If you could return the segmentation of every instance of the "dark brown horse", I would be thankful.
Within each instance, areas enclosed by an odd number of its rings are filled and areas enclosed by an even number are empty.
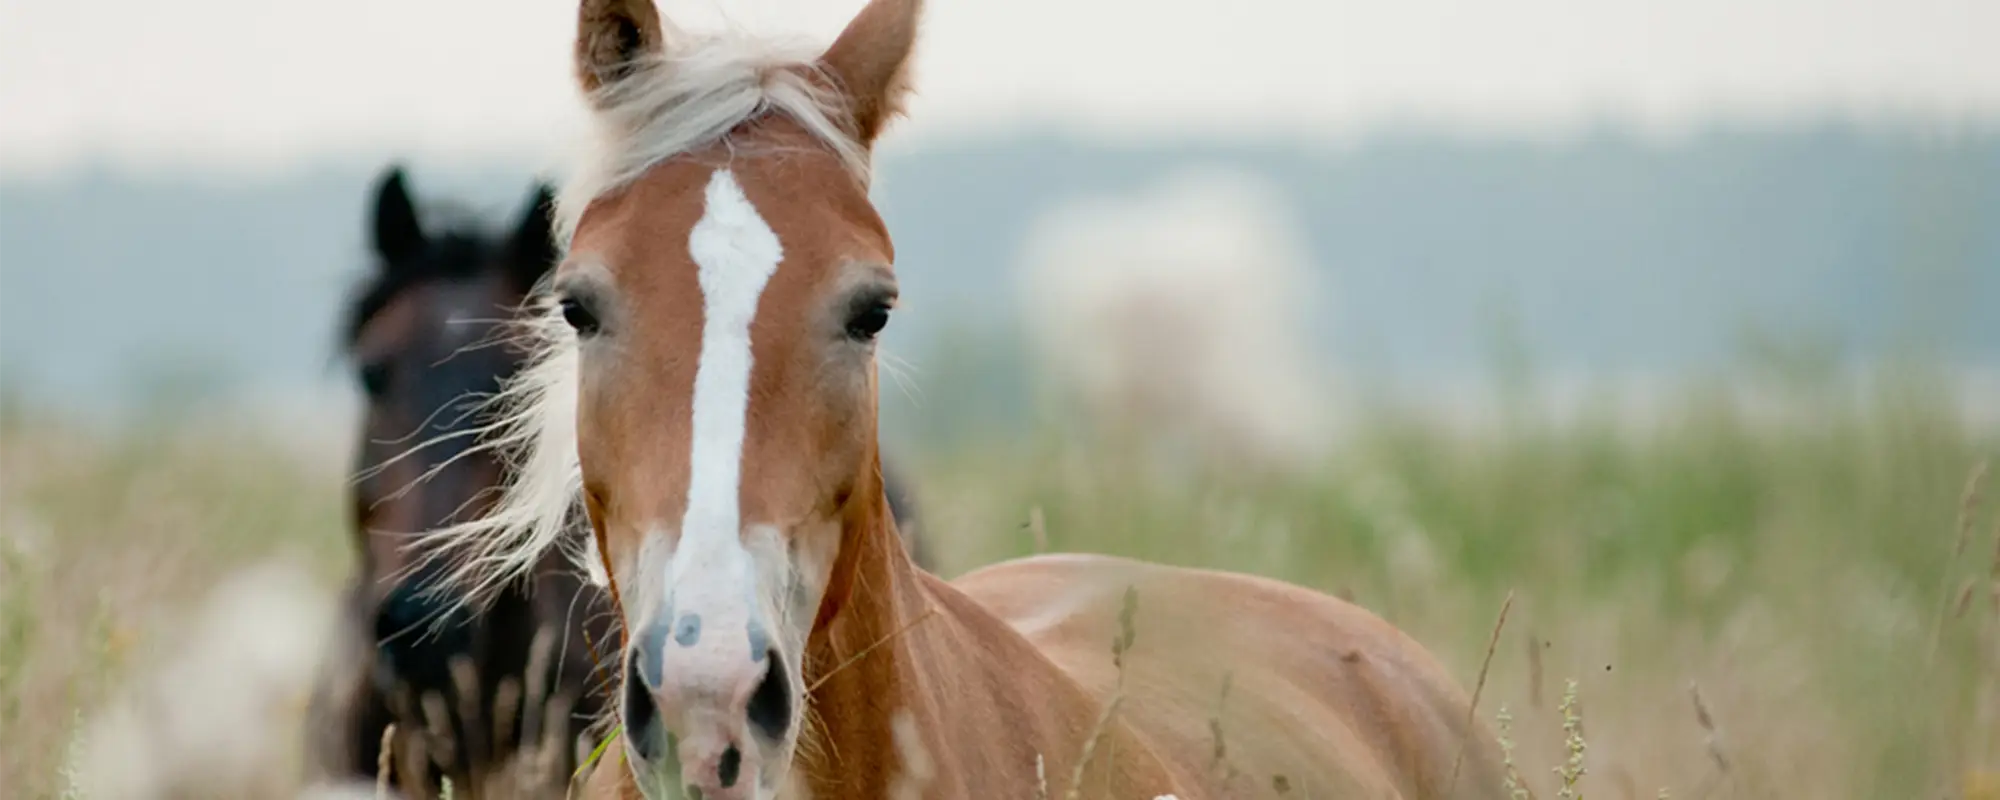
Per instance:
[[[381,766],[385,730],[394,723],[394,771],[406,795],[431,796],[445,776],[462,792],[478,793],[506,770],[507,782],[561,793],[576,762],[577,744],[602,707],[593,648],[612,635],[602,591],[589,584],[558,554],[475,612],[453,610],[433,589],[435,572],[418,568],[407,547],[421,532],[480,514],[507,468],[476,448],[479,398],[496,392],[522,365],[522,354],[505,343],[512,314],[546,273],[552,259],[548,189],[538,186],[527,210],[509,231],[495,236],[468,217],[424,225],[399,167],[390,169],[379,182],[371,221],[376,265],[347,308],[342,340],[366,399],[351,500],[360,568],[345,597],[346,633],[311,721],[317,765],[333,777],[373,780]]]
[[[385,729],[394,724],[393,770],[407,795],[430,796],[448,776],[459,796],[561,796],[587,744],[587,727],[604,709],[599,689],[615,671],[597,668],[600,647],[615,660],[616,637],[603,590],[585,581],[570,559],[555,553],[474,613],[437,591],[437,566],[416,563],[409,545],[424,532],[483,514],[508,466],[476,445],[481,432],[480,402],[498,392],[523,366],[523,353],[508,344],[513,314],[548,272],[556,256],[551,242],[549,190],[539,186],[512,228],[496,235],[469,218],[424,221],[398,167],[381,177],[371,217],[376,265],[348,306],[343,342],[366,398],[351,513],[361,566],[346,599],[347,630],[332,678],[316,702],[312,722],[317,761],[329,777],[372,780],[381,768]]]

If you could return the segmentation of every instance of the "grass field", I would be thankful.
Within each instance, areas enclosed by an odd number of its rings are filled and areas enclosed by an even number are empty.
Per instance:
[[[1922,798],[1999,797],[2000,645],[2000,474],[1976,479],[1976,464],[2000,454],[2000,439],[1968,429],[1928,381],[1885,378],[1861,393],[1797,391],[1777,415],[1750,415],[1720,393],[1693,388],[1643,427],[1585,414],[1556,424],[1525,413],[1490,431],[1454,433],[1393,409],[1363,415],[1323,466],[1302,472],[1274,472],[1186,459],[1166,464],[1120,442],[1063,435],[994,437],[914,455],[929,536],[951,572],[1040,549],[1100,551],[1269,574],[1350,597],[1412,632],[1473,687],[1511,592],[1478,709],[1491,722],[1505,707],[1516,765],[1538,798],[1558,796],[1556,768],[1571,757],[1570,732],[1586,743],[1576,792],[1589,797]],[[342,452],[302,452],[216,426],[160,420],[122,432],[85,431],[15,402],[0,428],[0,786],[8,798],[60,797],[71,773],[92,770],[86,733],[102,708],[142,693],[150,674],[182,661],[204,599],[242,569],[276,559],[297,566],[295,582],[330,592],[349,564],[341,495]],[[282,767],[303,698],[293,685],[290,703],[264,715],[281,727],[257,732],[264,759]],[[1559,707],[1570,679],[1577,681],[1569,733]]]

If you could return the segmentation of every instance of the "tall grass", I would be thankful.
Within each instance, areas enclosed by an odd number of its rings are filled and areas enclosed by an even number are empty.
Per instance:
[[[2000,440],[1965,428],[1931,384],[1886,379],[1868,392],[1791,395],[1776,414],[1751,412],[1723,392],[1695,387],[1643,427],[1614,421],[1613,409],[1556,422],[1526,414],[1475,434],[1386,406],[1367,413],[1317,469],[1282,472],[1159,454],[1145,444],[1053,434],[968,436],[914,454],[927,532],[952,572],[1043,549],[1105,552],[1268,574],[1352,598],[1413,633],[1472,686],[1490,649],[1503,597],[1515,593],[1482,693],[1481,717],[1507,709],[1514,764],[1535,796],[1643,797],[1874,798],[1973,796],[2000,764],[1994,715],[1974,702],[2000,669],[1986,657],[2000,633],[1992,601],[1995,505],[1966,491],[1975,464],[2000,455]],[[14,410],[0,432],[0,783],[8,797],[55,797],[77,722],[138,673],[177,613],[228,572],[269,555],[291,552],[331,587],[349,567],[339,453],[300,457],[261,439],[188,424],[110,433],[68,429],[49,416]]]
[[[12,404],[0,421],[0,797],[51,798],[64,790],[63,773],[89,718],[130,682],[144,679],[185,644],[192,610],[222,582],[252,564],[277,557],[300,565],[328,591],[344,576],[351,558],[344,530],[341,452],[303,459],[268,440],[246,435],[234,426],[191,422],[110,430],[69,427],[61,417]],[[304,739],[288,730],[272,734]]]
[[[2000,449],[1992,433],[1968,430],[1930,382],[1887,373],[1861,392],[1789,393],[1779,407],[1749,408],[1719,387],[1694,387],[1645,424],[1633,424],[1606,408],[1557,423],[1526,415],[1473,434],[1384,407],[1364,417],[1320,469],[1288,474],[1163,457],[1155,442],[1055,437],[983,441],[933,456],[925,471],[930,531],[949,531],[950,567],[964,568],[1041,549],[1106,551],[1169,562],[1267,574],[1353,598],[1411,632],[1453,666],[1469,690],[1478,676],[1505,596],[1517,596],[1482,701],[1484,717],[1509,708],[1518,762],[1537,797],[1558,792],[1544,766],[1571,764],[1560,677],[1575,676],[1590,719],[1588,769],[1565,779],[1579,796],[1651,797],[1663,786],[1675,797],[1939,797],[1966,791],[2000,765],[1992,716],[1972,712],[1981,677],[2000,667],[1981,661],[1982,630],[1997,627],[1986,602],[1936,621],[1940,593],[1986,577],[1985,559],[1951,560],[1954,538],[1969,524],[1989,554],[1995,513],[1966,499],[1968,474]],[[1698,686],[1712,710],[1691,707],[1689,686]]]

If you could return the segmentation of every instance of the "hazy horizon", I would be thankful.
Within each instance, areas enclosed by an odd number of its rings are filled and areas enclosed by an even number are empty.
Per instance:
[[[1268,185],[1306,245],[1319,306],[1308,333],[1314,359],[1361,388],[1385,380],[1453,388],[1479,384],[1514,346],[1556,384],[1637,382],[1715,373],[1756,346],[1832,366],[1918,357],[1979,377],[2000,370],[2000,317],[1980,313],[1980,298],[2000,296],[2000,131],[1950,140],[1872,127],[1817,125],[1705,134],[1670,146],[1610,132],[1560,146],[1415,132],[1332,151],[1303,144],[1188,135],[1175,144],[1103,143],[1056,135],[1000,137],[885,153],[875,195],[895,237],[907,305],[890,332],[891,352],[914,365],[918,394],[966,390],[988,396],[932,401],[1018,414],[1021,364],[1018,277],[1032,226],[1079,196],[1139,204],[1179,170],[1222,166]],[[162,377],[293,398],[347,382],[334,351],[334,310],[370,261],[363,238],[367,189],[383,162],[323,159],[261,179],[101,168],[52,177],[0,176],[0,372],[12,387],[67,405],[121,405]],[[493,160],[471,168],[412,159],[414,188],[425,199],[473,202],[494,224],[517,213],[533,171],[524,161]]]

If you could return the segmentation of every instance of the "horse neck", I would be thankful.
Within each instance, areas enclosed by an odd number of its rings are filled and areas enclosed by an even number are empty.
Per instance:
[[[865,495],[843,523],[842,552],[835,565],[831,589],[842,597],[838,603],[824,609],[808,642],[804,678],[812,689],[799,752],[801,771],[819,797],[825,782],[837,783],[840,796],[888,796],[888,780],[900,766],[895,739],[896,716],[915,692],[919,669],[904,641],[916,629],[932,623],[927,577],[912,562],[899,535],[877,469],[869,473]]]
[[[1034,755],[989,758],[993,737],[1002,736],[1047,756],[1049,769],[1067,770],[1084,731],[1092,726],[1100,703],[1007,623],[950,584],[921,570],[910,560],[878,486],[872,510],[854,519],[844,541],[856,545],[851,564],[843,552],[834,581],[851,580],[845,601],[811,634],[804,677],[811,690],[796,770],[814,797],[899,797],[924,784],[945,794],[982,793],[991,785],[1026,786],[1036,778]],[[1119,750],[1129,759],[1146,748],[1128,741]]]

